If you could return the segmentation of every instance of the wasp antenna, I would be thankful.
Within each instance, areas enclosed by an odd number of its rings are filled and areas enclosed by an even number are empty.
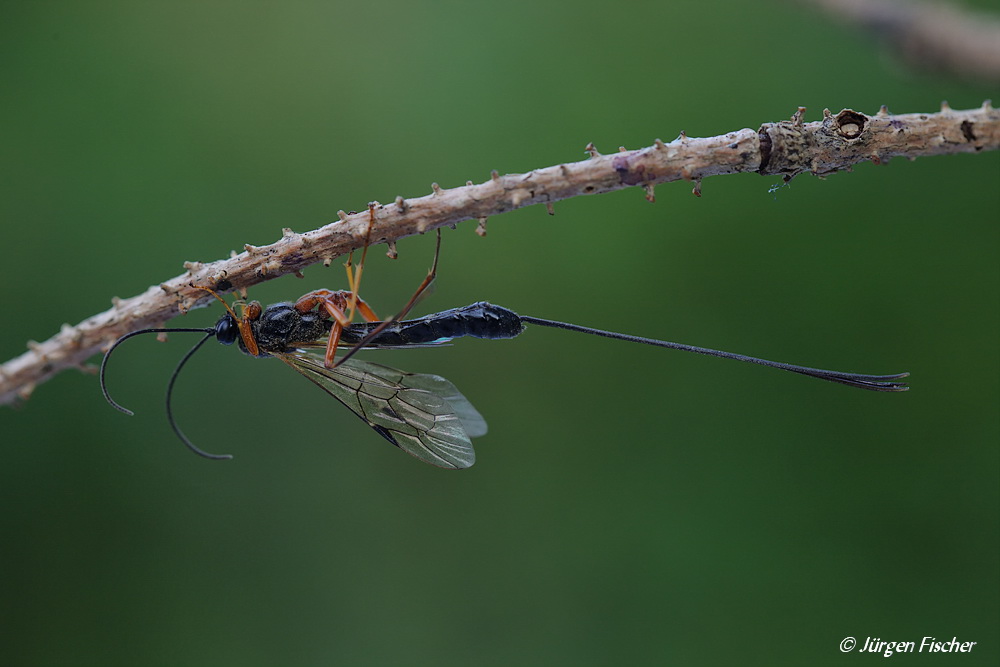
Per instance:
[[[177,424],[173,416],[171,398],[176,378],[186,363],[202,345],[215,335],[215,329],[204,330],[207,335],[192,347],[179,362],[169,381],[166,393],[166,411],[169,423],[175,433],[190,450],[202,457],[215,460],[233,459],[232,455],[219,455],[206,452],[195,445],[186,437]]]
[[[103,395],[106,400],[111,406],[127,415],[132,416],[134,413],[116,402],[111,398],[107,388],[105,377],[107,364],[112,353],[119,345],[130,338],[143,334],[154,333],[188,332],[197,333],[215,334],[215,328],[150,328],[136,331],[126,334],[117,339],[107,351],[103,357],[99,372],[100,384]]]
[[[200,285],[191,285],[191,287],[209,292],[213,296],[220,302],[237,323],[241,321],[241,317],[238,317],[230,305],[217,293],[212,289],[206,286]]]

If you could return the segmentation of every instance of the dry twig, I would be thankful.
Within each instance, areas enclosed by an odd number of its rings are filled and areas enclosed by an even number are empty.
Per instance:
[[[524,174],[492,175],[488,181],[445,190],[434,183],[431,195],[376,206],[372,241],[389,243],[391,253],[397,239],[467,220],[479,220],[478,233],[484,234],[487,217],[539,203],[550,209],[553,202],[581,195],[608,192],[633,186],[642,187],[652,202],[654,185],[683,179],[694,183],[694,194],[700,194],[700,180],[707,176],[745,172],[784,176],[786,181],[803,172],[823,176],[868,160],[880,164],[894,157],[919,157],[1000,149],[1000,113],[987,102],[979,109],[955,111],[944,105],[939,113],[891,115],[885,107],[872,116],[846,109],[835,115],[825,109],[823,121],[803,122],[804,107],[799,109],[790,121],[763,124],[758,130],[744,129],[710,138],[690,138],[683,134],[668,145],[658,139],[651,147],[602,155],[591,145],[589,160],[543,168]],[[367,228],[368,213],[339,213],[339,221],[300,235],[286,228],[278,241],[262,247],[246,245],[244,253],[208,264],[185,262],[186,272],[128,299],[112,298],[113,307],[74,326],[64,325],[59,333],[43,343],[28,342],[28,351],[0,366],[0,405],[27,398],[36,386],[69,367],[84,368],[85,362],[123,334],[141,328],[158,326],[170,318],[212,301],[204,291],[190,287],[194,284],[213,286],[219,291],[242,289],[334,258],[362,246]]]
[[[995,14],[978,12],[950,3],[907,0],[799,0],[806,3],[818,6],[835,19],[864,28],[886,44],[903,60],[918,68],[943,72],[962,79],[1000,83],[1000,18]]]

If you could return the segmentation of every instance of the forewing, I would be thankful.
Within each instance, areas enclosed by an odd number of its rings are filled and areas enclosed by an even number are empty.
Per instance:
[[[470,438],[485,434],[486,424],[482,417],[451,383],[437,376],[407,373],[373,363],[352,359],[333,369],[326,368],[321,357],[304,351],[276,355],[346,406],[392,443],[417,458],[436,466],[452,469],[468,468],[475,463],[475,454]]]

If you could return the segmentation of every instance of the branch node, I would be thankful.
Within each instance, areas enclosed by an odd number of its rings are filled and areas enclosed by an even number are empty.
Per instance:
[[[485,237],[487,234],[487,222],[488,218],[486,216],[478,218],[478,224],[474,232],[481,237]]]
[[[24,385],[18,389],[16,393],[20,399],[24,400],[28,400],[35,389],[37,385],[33,382]]]
[[[265,276],[273,274],[280,275],[282,267],[282,263],[276,259],[268,262],[261,264],[258,270],[259,276]]]
[[[60,328],[60,335],[67,336],[74,347],[79,347],[83,337],[83,333],[78,329],[68,323],[63,323]]]
[[[836,132],[845,140],[852,142],[860,138],[868,128],[869,124],[869,120],[867,116],[849,109],[843,109],[833,120]]]

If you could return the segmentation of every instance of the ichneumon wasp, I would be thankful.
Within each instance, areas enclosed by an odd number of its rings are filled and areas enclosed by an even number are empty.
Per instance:
[[[237,343],[242,352],[255,357],[277,357],[350,409],[386,440],[422,461],[447,469],[463,469],[474,465],[475,455],[471,439],[486,434],[486,421],[454,385],[439,376],[409,373],[354,358],[358,350],[434,346],[465,336],[487,339],[516,338],[528,325],[545,326],[762,365],[864,389],[885,392],[907,391],[908,385],[899,381],[909,373],[882,375],[855,374],[805,367],[700,347],[618,333],[517,314],[507,309],[484,301],[410,320],[403,319],[435,280],[440,247],[439,229],[432,268],[399,314],[381,322],[358,292],[374,219],[374,205],[369,205],[369,225],[360,262],[354,270],[350,255],[346,264],[349,291],[315,290],[293,302],[281,302],[263,308],[258,301],[234,304],[239,313],[209,287],[194,286],[212,293],[227,310],[212,328],[156,328],[139,330],[120,337],[106,352],[100,368],[101,388],[108,402],[123,413],[134,414],[111,399],[104,380],[110,354],[125,340],[145,333],[194,332],[206,335],[182,357],[167,385],[166,408],[169,424],[184,444],[197,454],[212,459],[228,459],[232,456],[207,453],[194,445],[180,429],[173,416],[171,398],[176,378],[191,356],[211,337],[224,345]],[[335,358],[338,347],[349,348],[341,358]],[[365,323],[353,323],[354,313],[359,313]]]

